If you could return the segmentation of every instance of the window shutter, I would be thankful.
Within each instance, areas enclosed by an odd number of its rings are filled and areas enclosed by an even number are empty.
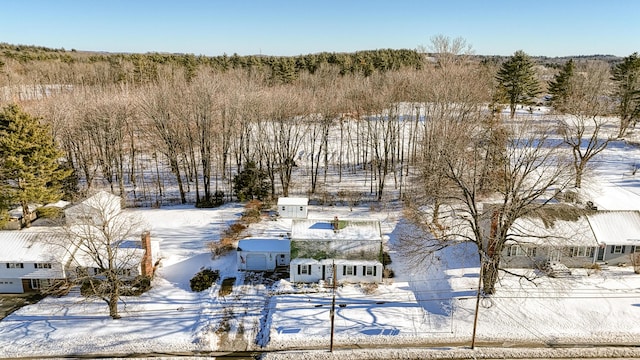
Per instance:
[[[625,247],[627,246],[621,246],[621,253],[623,253],[624,255],[625,251]]]
[[[346,275],[346,265],[344,265],[343,268],[343,275]]]
[[[312,267],[311,265],[308,265],[308,274],[311,275],[311,271]]]
[[[366,266],[361,267],[363,268],[362,275],[365,276],[366,276]]]
[[[611,253],[614,253],[614,248],[616,247],[612,245],[611,248]]]
[[[377,271],[377,267],[375,264],[373,267],[373,275],[376,276],[377,276],[376,271]]]
[[[298,266],[298,274],[301,274],[301,265],[298,264],[297,268]]]

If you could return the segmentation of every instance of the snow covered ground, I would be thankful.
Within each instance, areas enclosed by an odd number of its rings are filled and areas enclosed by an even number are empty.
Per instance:
[[[217,209],[198,209],[188,206],[126,210],[146,220],[153,236],[160,239],[162,263],[150,291],[139,297],[125,297],[120,307],[122,319],[112,320],[103,301],[86,301],[76,290],[63,297],[49,297],[36,304],[24,307],[0,321],[0,357],[112,353],[135,353],[309,348],[327,349],[330,341],[330,310],[332,290],[319,284],[304,286],[236,271],[235,253],[212,259],[206,243],[218,240],[222,231],[239,218],[243,209],[239,204],[229,204]],[[341,346],[372,344],[390,348],[397,344],[401,349],[375,350],[392,358],[402,356],[435,357],[437,352],[482,358],[489,348],[517,342],[536,344],[622,344],[637,345],[640,338],[640,277],[630,268],[608,268],[601,271],[577,270],[568,278],[539,277],[532,283],[506,274],[500,281],[496,295],[480,302],[477,340],[484,348],[474,351],[465,348],[471,342],[478,275],[478,261],[473,246],[466,244],[448,248],[437,254],[429,266],[418,266],[406,260],[398,250],[405,224],[402,220],[402,211],[396,203],[355,207],[311,206],[309,217],[376,218],[380,220],[396,277],[376,286],[344,285],[336,289],[335,344]],[[634,175],[631,170],[640,160],[640,149],[615,141],[594,163],[595,169],[586,181],[584,195],[602,209],[640,209],[640,174]],[[198,294],[189,290],[189,280],[203,267],[220,269],[221,279],[235,278],[232,291],[223,288],[220,281],[210,289]],[[265,219],[247,229],[247,236],[277,236],[290,231],[290,221]],[[366,358],[369,353],[340,350],[330,355],[322,350],[311,358]],[[640,356],[640,351],[603,349],[589,350],[592,355],[603,356],[617,352],[628,357]],[[550,354],[548,349],[539,349],[546,356],[584,357],[569,348]],[[517,349],[494,349],[492,354],[506,357],[515,356]],[[429,344],[443,344],[441,348],[424,352],[410,347]],[[270,354],[267,358],[296,358],[296,353]]]

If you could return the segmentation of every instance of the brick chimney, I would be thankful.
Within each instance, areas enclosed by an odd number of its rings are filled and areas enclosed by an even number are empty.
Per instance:
[[[142,233],[141,238],[142,249],[144,250],[144,254],[141,263],[141,272],[143,276],[147,276],[151,277],[153,274],[153,267],[152,254],[150,232],[146,231]]]

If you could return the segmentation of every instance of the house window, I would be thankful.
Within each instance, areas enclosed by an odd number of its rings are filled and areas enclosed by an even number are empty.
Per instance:
[[[298,265],[298,274],[303,275],[310,275],[311,273],[311,265]]]
[[[592,247],[572,247],[571,246],[570,251],[572,257],[593,257],[593,251],[594,251]]]
[[[364,271],[365,269],[364,274],[367,276],[373,276],[373,268],[375,267],[371,266],[365,266]]]
[[[374,276],[374,278],[377,274],[377,270],[376,266],[363,266],[363,274],[366,276]]]
[[[24,268],[24,264],[22,263],[8,263],[7,262],[6,267],[10,269]]]
[[[47,287],[50,285],[49,280],[45,279],[30,279],[31,289],[42,289]]]
[[[118,269],[117,272],[118,275],[121,276],[127,276],[127,277],[132,275],[132,273],[131,269]]]
[[[34,266],[37,269],[51,269],[52,267],[51,263],[35,263]]]
[[[537,252],[537,248],[533,247],[523,247],[519,245],[515,244],[516,245],[511,245],[508,252],[508,256],[524,256],[535,257]]]
[[[343,275],[355,275],[356,273],[355,266],[343,266]]]
[[[640,253],[640,246],[633,246],[632,252],[636,253]]]
[[[624,246],[618,245],[613,245],[611,249],[611,253],[616,254],[620,254],[624,253]]]

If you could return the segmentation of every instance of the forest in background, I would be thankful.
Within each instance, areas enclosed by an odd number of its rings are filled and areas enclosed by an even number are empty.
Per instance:
[[[250,162],[255,163],[268,179],[271,197],[293,193],[326,198],[328,175],[359,177],[363,179],[363,188],[343,192],[342,197],[381,199],[387,192],[390,175],[395,189],[402,188],[410,177],[421,173],[418,164],[425,164],[425,152],[436,133],[424,119],[453,117],[466,121],[480,121],[492,129],[495,116],[486,111],[498,92],[495,74],[507,57],[477,56],[467,51],[466,43],[442,38],[432,42],[431,52],[387,49],[349,53],[322,53],[289,57],[224,55],[211,57],[188,54],[118,54],[71,51],[33,46],[0,44],[0,99],[4,104],[17,102],[51,126],[58,145],[63,149],[79,183],[79,195],[104,186],[136,205],[180,203],[196,203],[206,206],[223,196],[225,200],[233,200],[233,178]],[[536,60],[536,76],[543,89],[558,71],[557,62],[550,57]],[[576,60],[584,63],[595,61],[614,63],[617,59],[607,56],[593,56]],[[304,172],[297,166],[304,162]]]

